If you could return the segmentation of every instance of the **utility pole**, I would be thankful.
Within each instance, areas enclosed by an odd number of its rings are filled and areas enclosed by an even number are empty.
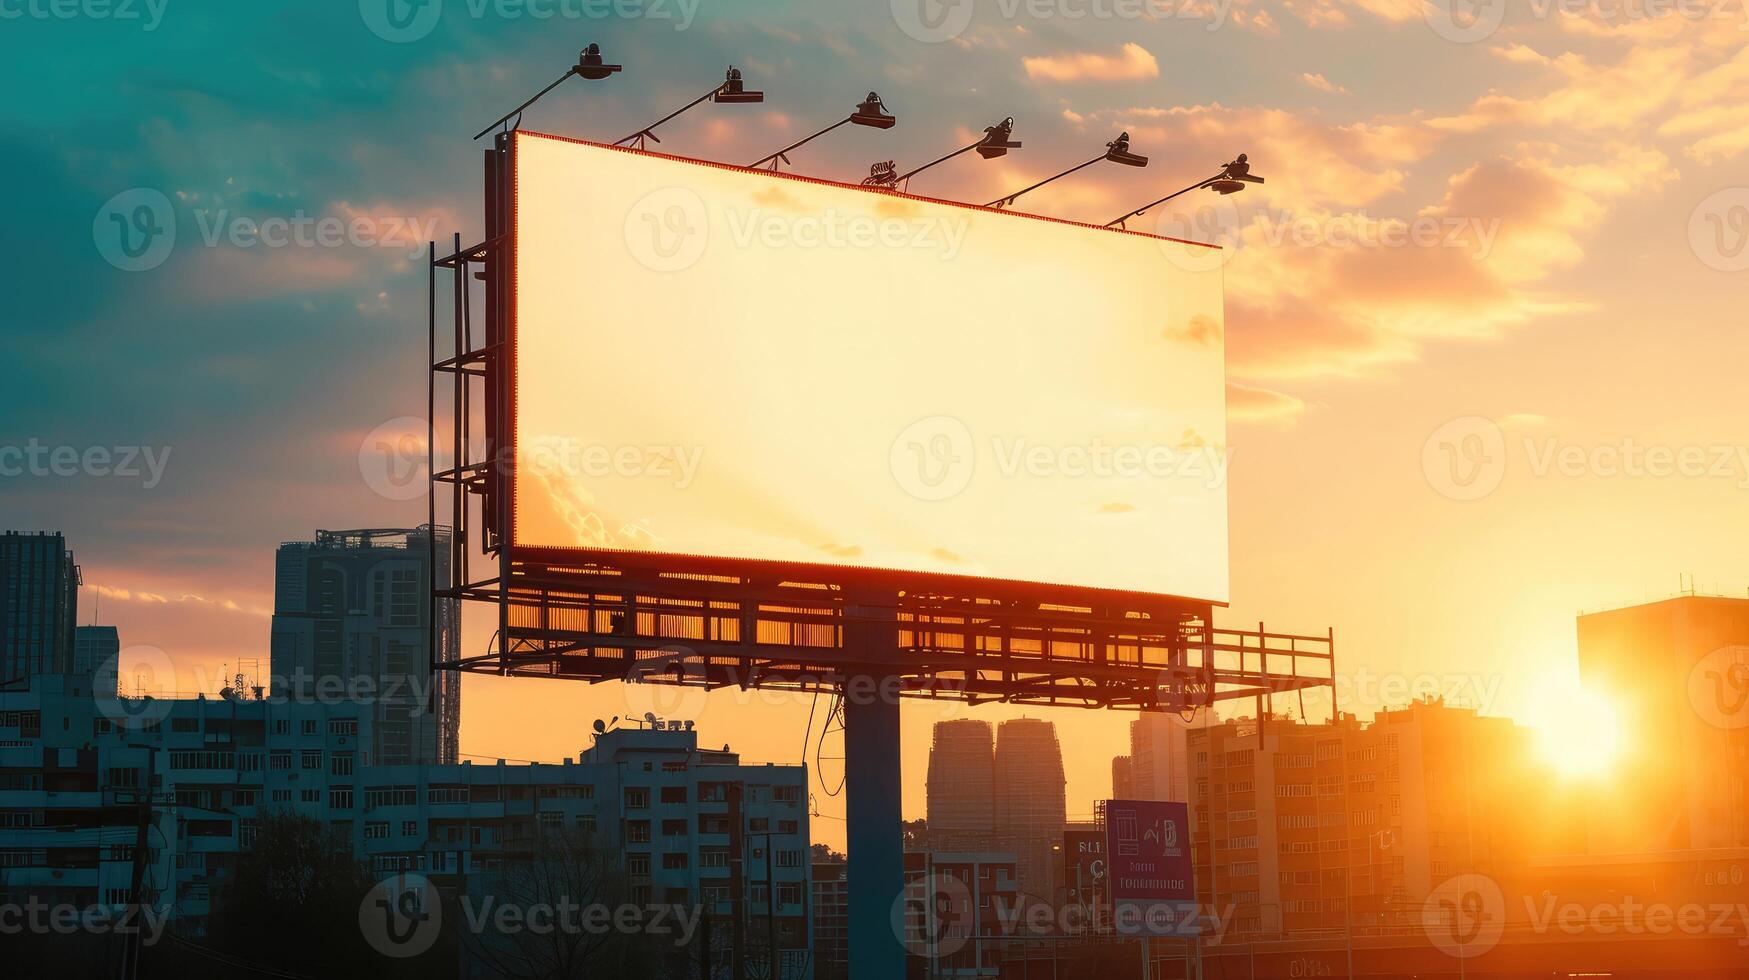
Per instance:
[[[767,892],[766,913],[767,937],[769,964],[767,976],[769,980],[780,980],[779,959],[775,912],[776,898],[776,884],[773,873],[772,839],[773,833],[769,831],[748,834],[748,838],[764,838],[765,865]]]
[[[124,936],[121,976],[123,980],[137,980],[141,950],[141,937],[140,928],[143,917],[143,890],[148,849],[148,834],[154,812],[153,801],[153,789],[155,750],[149,745],[129,743],[128,747],[145,749],[147,754],[143,786],[135,790],[134,797],[136,808],[136,836],[133,854],[128,922],[129,930]]]

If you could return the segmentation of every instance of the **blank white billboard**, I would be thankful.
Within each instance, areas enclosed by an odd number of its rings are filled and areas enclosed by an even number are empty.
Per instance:
[[[1220,263],[1207,246],[519,132],[513,144],[514,548],[649,552],[882,569],[1134,591],[1225,603],[1228,591],[1223,319]]]

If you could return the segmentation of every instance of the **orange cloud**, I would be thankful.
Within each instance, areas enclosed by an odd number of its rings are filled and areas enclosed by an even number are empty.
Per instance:
[[[1023,59],[1023,64],[1029,78],[1057,81],[1111,81],[1145,79],[1159,77],[1159,66],[1154,56],[1138,44],[1131,42],[1124,44],[1117,56],[1094,53],[1076,53],[1054,56],[1027,57]]]

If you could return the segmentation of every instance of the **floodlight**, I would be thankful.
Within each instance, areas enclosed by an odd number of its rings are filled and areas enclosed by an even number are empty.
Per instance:
[[[887,112],[877,93],[870,91],[865,100],[857,105],[856,110],[844,118],[747,166],[756,168],[769,163],[772,170],[777,170],[780,163],[790,163],[787,153],[846,124],[852,124],[880,129],[890,129],[896,122],[896,118]]]
[[[592,43],[580,51],[578,62],[556,80],[548,85],[535,95],[479,132],[473,139],[478,139],[498,126],[506,124],[512,117],[516,117],[519,126],[521,113],[549,92],[574,75],[590,80],[600,80],[623,70],[623,65],[605,64],[598,44]],[[507,129],[516,129],[515,125]]]
[[[1127,219],[1139,216],[1152,208],[1190,191],[1206,188],[1224,196],[1242,191],[1248,183],[1265,184],[1265,178],[1250,174],[1250,166],[1247,154],[1241,153],[1218,173],[1211,177],[1131,211],[1107,223],[1107,227],[1123,227]]]
[[[656,128],[694,107],[706,101],[731,104],[749,104],[764,102],[764,92],[746,89],[741,71],[731,65],[726,72],[724,81],[706,93],[644,128],[616,141],[614,145],[635,144],[638,149],[643,149],[647,140],[661,141],[653,132]]]
[[[1145,167],[1148,161],[1147,157],[1132,153],[1129,149],[1129,137],[1127,132],[1106,144],[1106,151],[1093,159],[1038,182],[1012,194],[988,203],[988,207],[1002,208],[1012,204],[1019,197],[1033,190],[1099,162],[1107,160],[1131,167]]]

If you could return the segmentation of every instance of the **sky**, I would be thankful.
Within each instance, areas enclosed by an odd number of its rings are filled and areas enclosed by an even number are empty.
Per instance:
[[[602,82],[568,82],[527,114],[525,127],[593,139],[617,139],[710,89],[731,62],[769,96],[763,106],[703,106],[661,128],[661,151],[735,163],[756,158],[840,118],[872,88],[901,122],[887,133],[848,127],[792,154],[795,172],[855,181],[880,159],[917,166],[1011,115],[1024,149],[995,162],[964,156],[918,177],[911,190],[953,200],[986,201],[1092,157],[1122,130],[1149,168],[1094,167],[1026,196],[1025,210],[1098,223],[1208,176],[1242,151],[1267,183],[1230,198],[1191,194],[1131,226],[1225,244],[1232,596],[1221,623],[1336,635],[1343,708],[1363,714],[1432,690],[1485,711],[1537,724],[1575,688],[1574,614],[1695,588],[1743,595],[1749,447],[1741,384],[1749,353],[1749,31],[1741,2],[1471,4],[1393,0],[1192,3],[1056,0],[561,3],[472,0],[7,2],[0,3],[0,167],[13,190],[0,228],[9,262],[0,358],[0,526],[65,531],[84,570],[81,617],[118,625],[124,646],[166,650],[184,690],[215,690],[221,666],[266,659],[274,545],[325,529],[418,524],[426,510],[378,450],[424,417],[424,242],[481,236],[478,129],[558,76],[592,40],[627,70]],[[582,748],[590,718],[645,710],[648,691],[472,677],[464,683],[462,750],[482,757],[558,759]],[[693,705],[702,735],[761,761],[810,761],[808,701],[726,693]],[[1124,750],[1125,716],[1058,710],[1072,816],[1109,790],[1109,757]],[[921,815],[929,723],[967,709],[918,704],[905,709],[905,811]],[[843,807],[827,748],[815,832],[829,842]],[[486,631],[468,626],[468,652],[485,648]]]

